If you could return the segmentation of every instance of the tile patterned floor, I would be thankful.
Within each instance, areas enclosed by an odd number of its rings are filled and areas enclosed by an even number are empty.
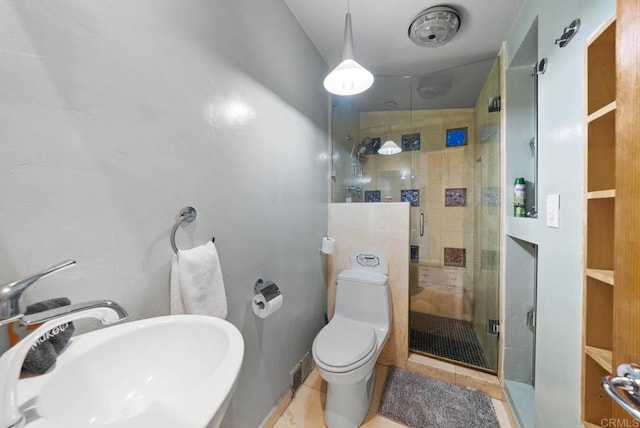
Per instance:
[[[488,369],[490,368],[472,325],[471,322],[416,312],[410,312],[410,349],[438,356],[444,358]]]
[[[273,428],[326,428],[323,413],[326,397],[326,383],[315,369],[304,382],[287,408],[275,424]],[[406,428],[406,426],[384,417],[378,413],[388,369],[387,367],[378,365],[377,370],[372,403],[362,428]],[[501,428],[512,428],[502,402],[493,398],[492,400]]]

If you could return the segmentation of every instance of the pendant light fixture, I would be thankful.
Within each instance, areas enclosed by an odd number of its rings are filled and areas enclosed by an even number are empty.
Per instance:
[[[353,49],[353,40],[351,20],[351,15],[348,7],[345,22],[344,41],[342,62],[328,74],[324,80],[324,87],[329,92],[336,95],[354,95],[365,91],[373,85],[374,78],[372,74],[354,60]]]
[[[384,155],[392,155],[400,153],[402,150],[395,142],[391,140],[387,140],[380,148],[378,151],[379,154]]]
[[[391,116],[390,118],[391,112],[383,114],[386,121],[385,143],[378,149],[378,154],[385,155],[394,155],[403,151],[398,145],[389,135],[391,132],[391,123],[390,125]]]

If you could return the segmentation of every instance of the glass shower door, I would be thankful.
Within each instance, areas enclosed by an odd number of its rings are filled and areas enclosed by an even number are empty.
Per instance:
[[[497,371],[498,342],[490,327],[492,320],[498,320],[498,261],[500,197],[499,181],[500,175],[499,131],[500,113],[489,111],[487,103],[490,98],[499,96],[499,62],[496,61],[474,108],[429,110],[420,108],[420,102],[412,102],[410,132],[420,144],[410,148],[412,188],[420,195],[417,205],[411,208],[410,250],[411,254],[410,279],[410,327],[410,350],[493,372]],[[414,90],[420,83],[420,79],[415,79]]]

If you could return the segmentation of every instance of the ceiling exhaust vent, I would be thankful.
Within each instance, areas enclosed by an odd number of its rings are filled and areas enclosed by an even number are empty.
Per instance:
[[[408,33],[409,38],[416,44],[423,47],[435,47],[443,45],[451,40],[458,32],[460,25],[460,15],[455,9],[445,6],[436,6],[425,10],[416,17],[409,26]]]

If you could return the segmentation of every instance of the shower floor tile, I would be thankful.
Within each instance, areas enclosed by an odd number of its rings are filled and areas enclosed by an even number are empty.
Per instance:
[[[483,351],[474,331],[471,322],[415,312],[410,312],[410,348],[416,351],[427,353],[443,358],[491,370]]]

